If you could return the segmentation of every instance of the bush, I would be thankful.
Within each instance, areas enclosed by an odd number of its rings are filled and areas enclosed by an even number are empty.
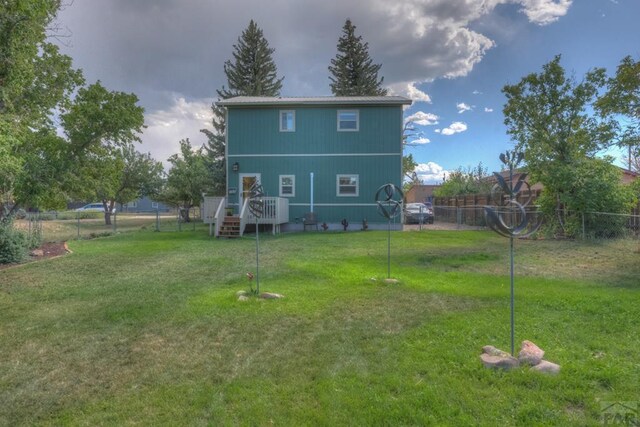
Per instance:
[[[4,221],[0,221],[0,264],[14,263],[19,262],[25,259],[27,255],[28,241],[26,234],[14,228],[12,220],[6,220]]]

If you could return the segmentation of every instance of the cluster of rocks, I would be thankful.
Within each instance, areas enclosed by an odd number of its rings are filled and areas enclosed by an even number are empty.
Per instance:
[[[266,299],[279,299],[284,298],[284,295],[279,294],[270,292],[263,292],[256,296],[259,298]],[[238,301],[247,301],[250,299],[251,293],[247,291],[242,290],[237,292],[236,295],[238,297]]]
[[[551,374],[557,374],[560,370],[560,365],[542,359],[545,352],[531,341],[526,340],[522,342],[520,351],[517,358],[514,357],[508,353],[489,345],[483,347],[483,352],[480,356],[481,361],[485,367],[508,370],[516,368],[520,366],[529,366],[531,370]]]

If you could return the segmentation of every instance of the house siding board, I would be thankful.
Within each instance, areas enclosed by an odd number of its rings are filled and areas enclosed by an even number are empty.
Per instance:
[[[321,205],[334,204],[341,205],[364,204],[375,205],[375,191],[382,185],[389,182],[398,183],[401,172],[397,159],[398,155],[392,156],[328,157],[242,157],[240,173],[257,173],[261,175],[261,181],[266,196],[279,196],[279,175],[295,175],[295,197],[287,197],[290,204],[290,217],[295,218],[309,211],[311,180],[309,173],[314,172],[314,211],[318,212],[318,218],[323,221],[332,222],[339,221],[346,216],[345,211],[355,212],[347,216],[360,216],[367,212],[366,217],[375,220],[376,206],[354,208],[342,206],[328,207]],[[359,176],[359,194],[355,197],[336,196],[336,180],[338,174],[355,174]],[[229,175],[231,186],[240,188],[239,174],[231,171]],[[239,203],[240,193],[230,198],[234,204]],[[319,213],[326,210],[327,214],[324,218]],[[299,204],[308,205],[303,207],[295,206]]]
[[[314,172],[314,209],[320,222],[338,223],[345,218],[354,226],[361,227],[361,221],[366,218],[370,222],[384,222],[383,218],[378,214],[374,199],[376,190],[382,185],[390,182],[400,186],[402,178],[401,166],[402,148],[402,105],[347,105],[293,105],[245,106],[227,105],[228,115],[227,173],[228,187],[236,190],[236,194],[229,194],[229,202],[238,208],[242,189],[239,180],[239,174],[260,174],[266,196],[279,196],[279,175],[295,175],[295,197],[289,197],[289,219],[294,223],[310,211],[310,173]],[[338,174],[354,174],[359,176],[359,191],[356,197],[336,196],[336,179]],[[359,110],[359,132],[338,132],[337,127],[337,110]],[[280,110],[295,110],[295,132],[281,132],[279,126]],[[239,172],[234,172],[230,169],[236,161],[239,165]]]
[[[295,109],[296,113],[295,132],[279,132],[279,108],[230,108],[228,131],[238,142],[229,146],[228,156],[255,154],[288,154],[355,153],[376,153],[401,152],[401,141],[398,137],[402,127],[402,116],[395,113],[400,107],[381,106],[377,107],[359,107],[360,130],[356,132],[337,132],[337,108],[322,108],[304,107]]]

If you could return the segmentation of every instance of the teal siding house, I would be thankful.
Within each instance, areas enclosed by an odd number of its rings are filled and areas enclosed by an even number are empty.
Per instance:
[[[273,199],[273,210],[287,210],[287,214],[277,221],[286,229],[302,229],[305,216],[313,213],[319,224],[327,223],[331,229],[338,229],[344,218],[351,224],[350,229],[359,229],[364,218],[374,229],[377,223],[385,223],[378,213],[374,197],[377,189],[383,184],[392,183],[400,187],[402,182],[402,152],[403,106],[412,104],[409,99],[395,96],[378,97],[320,97],[304,98],[236,97],[221,101],[216,104],[225,107],[227,116],[226,152],[227,178],[227,206],[242,217],[248,190],[254,182],[259,181],[269,199]]]

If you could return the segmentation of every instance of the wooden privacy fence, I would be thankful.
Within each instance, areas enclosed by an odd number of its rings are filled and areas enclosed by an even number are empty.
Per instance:
[[[483,207],[487,205],[495,205],[498,203],[491,199],[491,195],[485,194],[473,194],[451,197],[434,197],[433,202],[434,210],[436,221],[455,223],[460,225],[481,226],[486,226]],[[630,213],[627,227],[632,230],[636,231],[640,230],[640,202]],[[524,203],[528,200],[530,196],[529,192],[523,192],[517,195],[516,201],[520,203]],[[535,204],[540,195],[543,190],[532,190],[530,206]]]
[[[462,225],[481,226],[486,226],[483,207],[487,205],[497,205],[496,201],[492,200],[491,195],[485,194],[473,194],[453,197],[435,197],[433,200],[436,221],[455,223]],[[526,203],[530,196],[530,192],[521,192],[515,199],[520,203]],[[531,192],[531,200],[530,204],[535,204],[535,202],[540,195],[541,190],[535,190]]]

